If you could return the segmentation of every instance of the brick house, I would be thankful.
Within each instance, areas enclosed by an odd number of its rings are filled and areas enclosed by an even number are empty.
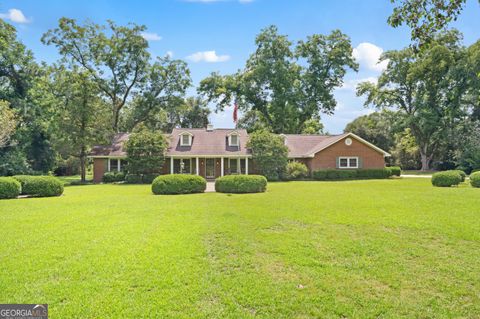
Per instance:
[[[166,159],[162,169],[164,174],[179,173],[200,175],[208,179],[212,179],[229,174],[250,174],[255,173],[255,164],[252,160],[252,153],[246,146],[248,139],[248,132],[243,129],[214,129],[210,125],[205,129],[189,129],[175,128],[171,133],[166,135],[169,145],[166,154]],[[289,151],[289,159],[304,163],[310,171],[323,169],[383,168],[385,164],[385,157],[390,156],[388,153],[352,133],[327,136],[325,135],[281,134]],[[111,146],[95,146],[89,157],[93,159],[94,167],[94,182],[101,182],[105,172],[112,171],[121,171],[125,164],[126,153],[122,144],[128,139],[129,133],[119,133],[114,136]]]

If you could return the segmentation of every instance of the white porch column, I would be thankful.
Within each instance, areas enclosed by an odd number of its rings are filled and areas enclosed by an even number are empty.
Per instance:
[[[174,160],[172,156],[170,159],[170,174],[173,174],[174,170]]]
[[[246,157],[245,162],[245,174],[248,175],[248,157]]]
[[[221,157],[221,175],[223,178],[224,174],[224,159],[225,158]]]
[[[200,175],[199,172],[199,159],[200,158],[196,157],[196,175]]]
[[[119,159],[117,159],[117,171],[120,172],[121,170],[121,166],[120,168],[121,162],[121,160]]]
[[[107,161],[107,171],[110,172],[111,168],[110,162],[110,158],[108,158]]]

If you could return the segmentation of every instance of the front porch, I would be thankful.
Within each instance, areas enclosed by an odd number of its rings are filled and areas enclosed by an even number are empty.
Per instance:
[[[176,174],[192,174],[199,175],[207,179],[214,179],[225,175],[238,174],[249,174],[249,166],[251,162],[250,158],[245,156],[231,157],[170,157],[166,159],[165,167],[168,167],[165,173]]]

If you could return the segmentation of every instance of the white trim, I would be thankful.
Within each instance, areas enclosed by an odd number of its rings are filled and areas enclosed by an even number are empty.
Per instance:
[[[224,157],[221,157],[221,177],[225,176],[224,175]]]
[[[196,175],[200,175],[199,172],[199,157],[196,157]]]
[[[117,159],[117,171],[120,172],[121,170],[121,160],[119,159]]]
[[[174,174],[174,160],[172,156],[170,159],[170,174]]]
[[[370,143],[362,138],[358,136],[353,133],[346,133],[348,134],[343,134],[338,136],[338,138],[334,140],[330,143],[320,148],[313,151],[308,157],[314,157],[316,153],[317,153],[327,148],[343,139],[347,137],[352,137],[358,141],[368,146],[381,153],[383,153],[384,157],[390,157],[391,155],[387,152]]]
[[[359,168],[359,157],[353,156],[342,156],[338,158],[338,168],[341,169],[348,169]],[[342,159],[346,159],[347,161],[347,166],[342,167],[341,165],[341,161]],[[356,161],[356,166],[352,166],[350,165],[350,161],[351,159],[355,159]]]
[[[249,174],[248,171],[248,158],[245,158],[245,174],[248,175]]]
[[[192,137],[193,135],[187,132],[185,132],[180,134],[179,133],[180,139],[180,146],[191,146],[192,144]],[[185,144],[184,141],[184,136],[188,136],[188,144]]]
[[[230,147],[235,146],[233,147],[238,147],[240,144],[240,136],[237,132],[233,132],[229,134],[228,135],[228,143]],[[232,143],[232,137],[235,136],[236,136],[237,139],[237,143],[235,144]]]
[[[226,157],[226,155],[225,154],[213,155],[198,155],[195,154],[191,155],[166,155],[166,158],[190,158],[194,157],[207,158],[215,158]],[[229,158],[252,158],[252,155],[228,155]]]
[[[110,172],[111,171],[110,158],[107,158],[107,172]]]

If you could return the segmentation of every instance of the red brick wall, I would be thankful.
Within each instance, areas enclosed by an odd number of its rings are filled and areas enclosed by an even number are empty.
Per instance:
[[[351,138],[353,143],[349,146],[346,145],[343,139],[316,154],[315,157],[310,160],[310,165],[308,165],[311,171],[322,169],[336,169],[336,158],[344,156],[358,156],[362,162],[362,168],[382,168],[385,166],[385,162],[383,154],[377,151],[353,138]]]
[[[101,158],[94,158],[93,163],[93,181],[96,183],[101,183],[103,178],[103,176],[107,169],[108,168],[107,159]]]

